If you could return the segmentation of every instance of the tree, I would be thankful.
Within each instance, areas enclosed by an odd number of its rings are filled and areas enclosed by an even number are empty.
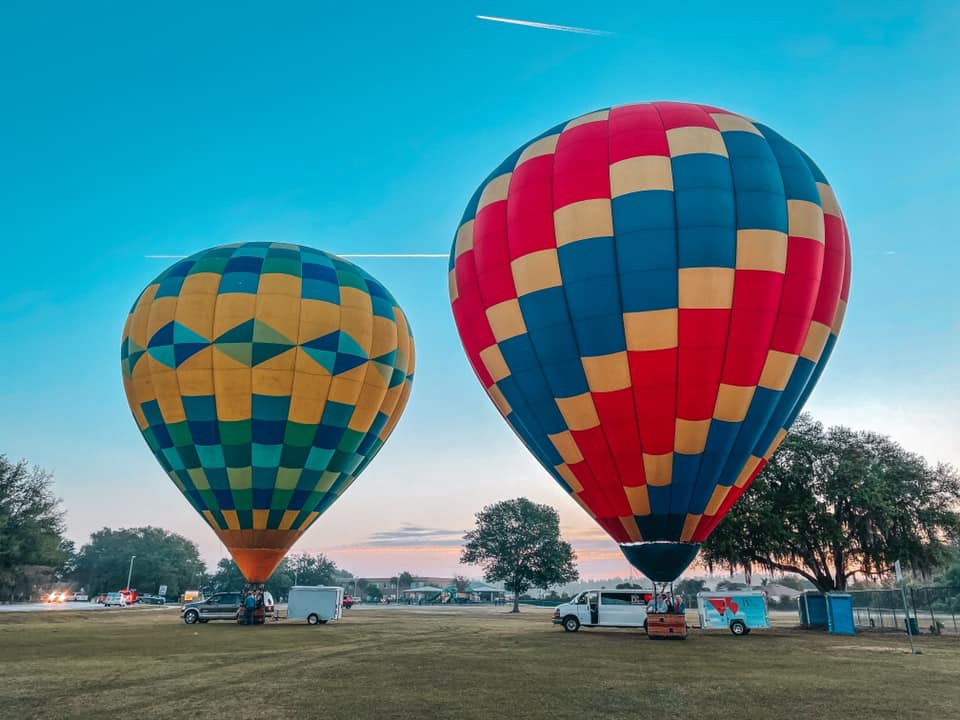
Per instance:
[[[73,578],[91,593],[115,591],[126,587],[132,556],[136,556],[130,577],[130,585],[141,592],[157,593],[161,585],[167,585],[167,595],[179,595],[185,590],[198,588],[206,570],[195,543],[182,536],[159,528],[148,526],[116,530],[105,528],[92,534],[88,543],[82,547],[77,555]]]
[[[685,605],[688,607],[697,607],[697,594],[706,590],[706,584],[704,580],[695,578],[689,578],[679,582],[674,585],[674,592],[682,597]]]
[[[947,464],[929,465],[923,458],[906,450],[886,436],[839,427],[827,429],[807,416],[801,416],[783,445],[703,546],[703,557],[708,565],[750,571],[754,566],[773,571],[799,574],[822,591],[844,590],[853,576],[880,577],[897,559],[923,577],[942,564],[951,540],[960,536],[960,476]]]
[[[615,589],[642,589],[642,585],[634,583],[628,582],[622,582],[624,583],[619,583],[615,585]]]
[[[31,596],[36,586],[50,582],[71,556],[71,547],[63,536],[65,526],[59,499],[54,496],[52,489],[53,475],[39,467],[29,468],[25,460],[13,463],[0,454],[0,600],[22,599]]]
[[[398,577],[399,584],[400,590],[412,588],[413,576],[411,573],[407,571],[402,571]]]
[[[519,612],[519,597],[532,587],[545,589],[552,585],[575,581],[580,577],[574,564],[575,556],[571,546],[560,537],[558,513],[550,506],[535,504],[524,497],[487,506],[476,515],[476,527],[464,536],[465,544],[460,560],[462,564],[481,565],[487,582],[502,581],[515,597],[512,612]]]
[[[453,583],[458,594],[466,592],[469,585],[469,580],[465,577],[461,575],[456,575],[454,578]]]

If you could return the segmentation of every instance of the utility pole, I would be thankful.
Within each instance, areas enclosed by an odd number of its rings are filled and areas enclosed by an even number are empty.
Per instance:
[[[894,567],[897,579],[900,585],[905,616],[906,628],[911,650],[911,654],[916,655],[911,626],[911,618],[907,602],[905,590],[905,584],[900,561],[896,559]]]
[[[132,576],[132,570],[134,562],[136,556],[132,554],[130,562],[128,573],[128,578],[126,588],[129,594],[130,589],[130,585]]]

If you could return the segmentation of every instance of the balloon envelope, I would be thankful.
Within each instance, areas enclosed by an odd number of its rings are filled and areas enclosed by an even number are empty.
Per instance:
[[[336,499],[373,458],[396,425],[409,396],[414,367],[414,344],[405,316],[388,291],[359,267],[338,257],[306,247],[274,243],[249,243],[211,248],[174,264],[147,286],[133,306],[124,328],[121,353],[124,388],[137,425],[164,470],[225,544],[249,582],[265,582],[293,543]]]
[[[451,251],[449,281],[453,314],[469,361],[488,394],[518,436],[556,480],[619,543],[630,561],[653,580],[672,580],[693,560],[699,546],[771,456],[798,414],[831,352],[844,315],[850,276],[849,240],[831,185],[810,158],[767,126],[711,106],[665,102],[629,105],[591,113],[556,126],[514,151],[477,189],[465,211]]]

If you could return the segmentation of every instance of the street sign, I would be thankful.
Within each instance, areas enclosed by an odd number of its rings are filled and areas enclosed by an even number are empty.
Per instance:
[[[167,592],[167,585],[159,585],[158,595],[163,596],[165,596]]]

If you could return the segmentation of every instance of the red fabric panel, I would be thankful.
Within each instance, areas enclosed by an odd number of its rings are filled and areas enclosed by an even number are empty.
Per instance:
[[[677,418],[689,420],[711,419],[715,407],[726,345],[730,311],[725,309],[691,309],[681,308],[679,312],[679,328]]]
[[[684,127],[701,127],[717,129],[716,123],[704,109],[698,106],[686,103],[666,102],[654,103],[661,116],[664,128],[669,129]]]
[[[777,309],[784,280],[782,273],[756,270],[736,270],[732,310],[722,377],[722,383],[745,386],[755,386],[759,380],[768,351],[777,317]]]
[[[512,175],[507,202],[507,225],[510,260],[515,259],[536,251],[556,247],[553,216],[552,178],[553,170],[553,154],[532,159],[519,166]]]
[[[634,402],[642,451],[649,454],[661,454],[672,452],[674,448],[675,429],[677,349],[671,349],[637,352],[628,351],[628,362],[633,383]]]
[[[823,244],[813,239],[790,236],[788,240],[786,270],[776,327],[771,344],[772,349],[786,353],[799,354],[808,331],[818,291],[823,262]]]
[[[609,117],[609,160],[610,164],[629,158],[641,156],[669,156],[669,147],[659,114],[653,104],[636,104],[611,109]]]
[[[473,253],[476,266],[478,284],[483,301],[484,307],[490,307],[506,300],[517,297],[511,270],[507,242],[507,201],[497,201],[483,208],[476,216],[474,228],[474,246]]]
[[[607,133],[609,125],[605,120],[584,124],[562,132],[559,138],[554,159],[553,194],[553,208],[557,209],[572,203],[584,200],[610,197],[610,188]]]

